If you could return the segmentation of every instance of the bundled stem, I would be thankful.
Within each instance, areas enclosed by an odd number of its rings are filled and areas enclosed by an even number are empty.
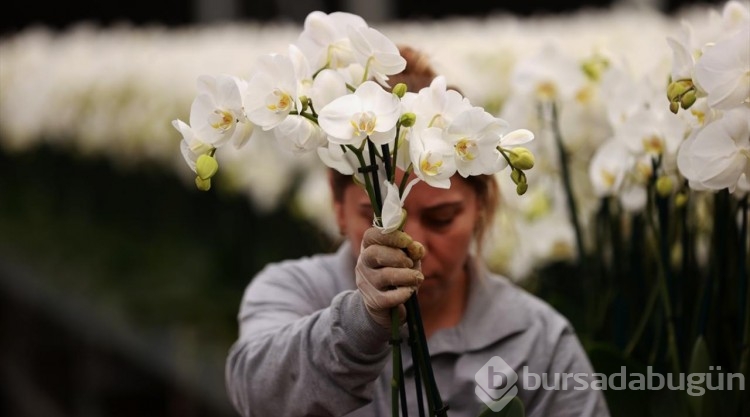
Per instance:
[[[413,293],[405,304],[407,311],[407,323],[409,332],[415,377],[418,405],[420,417],[424,417],[424,409],[422,401],[422,382],[427,394],[429,416],[447,417],[447,406],[443,402],[438,390],[431,364],[430,357],[416,293]],[[403,364],[401,352],[400,319],[398,308],[391,308],[391,334],[393,375],[391,382],[391,412],[393,417],[399,417],[399,407],[403,416],[408,416],[404,378]],[[382,200],[378,175],[377,150],[370,138],[366,139],[370,161],[366,163],[362,150],[353,146],[347,146],[355,155],[360,165],[359,171],[363,173],[366,190],[371,202],[377,223],[380,224],[382,213]],[[380,156],[384,163],[386,179],[390,181],[395,181],[395,169],[397,149],[394,150],[394,156],[391,160],[389,148],[387,144],[381,147],[382,154]],[[411,166],[404,175],[400,189],[401,192],[411,172]]]

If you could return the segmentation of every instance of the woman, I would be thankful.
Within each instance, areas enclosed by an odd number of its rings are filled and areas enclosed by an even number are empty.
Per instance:
[[[570,324],[549,305],[482,266],[475,254],[498,203],[497,185],[493,176],[454,177],[450,189],[438,189],[421,182],[414,186],[404,204],[408,214],[403,233],[383,234],[372,226],[372,209],[365,191],[346,176],[331,171],[331,182],[336,218],[345,241],[335,254],[325,254],[268,265],[248,285],[239,313],[240,336],[229,352],[226,371],[227,385],[233,403],[242,416],[390,416],[390,383],[391,379],[390,310],[396,306],[405,317],[403,303],[417,291],[437,385],[452,417],[475,417],[496,398],[477,396],[478,382],[483,382],[483,367],[496,356],[502,359],[518,377],[518,397],[523,401],[528,416],[609,416],[601,391],[577,388],[572,383],[565,389],[524,388],[524,381],[536,382],[534,375],[548,374],[548,388],[557,373],[576,374],[584,381],[591,381],[593,370]],[[389,81],[406,83],[414,91],[428,85],[435,75],[421,55],[406,47],[401,52],[407,60],[407,70]],[[402,344],[410,416],[417,416],[413,370],[408,345]],[[486,375],[491,386],[497,371]]]

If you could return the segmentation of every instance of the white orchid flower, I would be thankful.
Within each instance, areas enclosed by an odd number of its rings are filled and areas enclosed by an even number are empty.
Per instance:
[[[204,143],[219,147],[231,141],[238,147],[243,146],[253,133],[253,125],[247,119],[244,113],[241,92],[244,82],[236,77],[225,75],[214,76],[203,75],[198,78],[198,93],[191,106],[190,117],[190,126]]]
[[[340,72],[329,69],[325,69],[319,72],[312,83],[312,86],[308,94],[316,109],[321,109],[334,100],[347,94],[348,92],[346,84],[347,82]]]
[[[269,54],[260,57],[257,62],[256,70],[249,80],[247,89],[244,96],[244,100],[248,119],[265,130],[269,130],[280,124],[292,111],[297,109],[297,82],[295,69],[292,61],[289,57],[279,54]]]
[[[307,15],[302,32],[297,39],[296,45],[305,53],[315,69],[328,68],[332,69],[343,68],[357,62],[356,54],[349,38],[348,32],[349,28],[364,28],[368,26],[364,19],[354,14],[343,12],[335,12],[328,14],[319,11],[315,11]]]
[[[734,192],[744,173],[746,178],[750,177],[750,110],[745,108],[740,108],[726,112],[722,118],[709,124],[703,128],[695,132],[682,147],[678,156],[678,166],[682,174],[691,181],[697,182],[700,186],[715,190],[727,188],[730,192]]]
[[[600,146],[595,152],[589,165],[589,177],[595,194],[599,197],[616,195],[620,189],[627,172],[633,168],[633,160],[626,145],[622,141],[611,139]]]
[[[352,45],[358,53],[359,62],[365,69],[362,80],[363,82],[370,77],[374,79],[380,84],[387,87],[388,76],[402,72],[406,66],[406,60],[401,56],[397,47],[390,39],[377,30],[369,27],[355,27],[349,26],[348,33]]]
[[[699,191],[709,190],[710,189],[697,180],[699,167],[693,164],[693,155],[691,147],[701,129],[702,128],[695,128],[690,135],[681,145],[677,155],[677,166],[681,175],[688,180],[688,184],[691,189]]]
[[[462,177],[485,174],[494,174],[507,166],[507,162],[497,149],[503,130],[508,126],[506,121],[496,118],[481,108],[474,107],[459,114],[448,127],[445,132],[445,137],[448,142],[453,145],[457,170]]]
[[[750,194],[750,174],[746,173],[743,173],[738,180],[736,187],[733,193],[734,194],[741,197]]]
[[[601,89],[600,95],[606,99],[606,112],[609,123],[615,129],[622,125],[634,114],[641,110],[646,102],[648,102],[657,94],[663,101],[664,95],[663,85],[654,86],[647,77],[637,77],[624,67],[614,67],[607,70],[602,76],[600,85]],[[665,104],[659,107],[666,107]]]
[[[534,133],[526,129],[517,129],[510,132],[506,133],[500,138],[499,145],[505,148],[508,148],[522,145],[527,143],[531,141],[535,138]]]
[[[739,106],[750,106],[750,46],[750,24],[745,29],[737,32],[732,36],[709,47],[696,63],[694,70],[694,80],[706,93],[709,107],[727,110]]]
[[[615,136],[624,143],[634,155],[649,155],[655,157],[661,155],[674,156],[683,140],[687,129],[687,123],[664,107],[654,107],[648,108],[642,108],[634,114],[621,126],[615,131]]]
[[[667,37],[666,39],[669,46],[672,50],[672,60],[671,79],[676,81],[683,80],[691,80],[693,77],[693,70],[695,62],[692,55],[685,44],[672,37]]]
[[[318,121],[321,127],[329,136],[329,140],[335,144],[352,145],[359,146],[365,138],[369,137],[376,145],[382,145],[394,140],[396,125],[401,114],[400,100],[394,95],[386,91],[379,85],[372,81],[367,81],[358,87],[354,93],[339,98],[333,101],[320,110]]]
[[[637,183],[625,183],[623,186],[618,196],[618,199],[623,209],[628,212],[635,213],[643,211],[648,201],[648,193],[645,184]]]
[[[418,179],[414,179],[405,187],[403,195],[399,195],[399,190],[397,186],[387,180],[383,181],[384,192],[383,205],[381,212],[381,221],[382,225],[378,225],[374,220],[374,226],[379,229],[384,234],[390,233],[399,229],[405,220],[406,214],[403,208],[403,204],[411,189]]]
[[[548,42],[533,55],[519,62],[515,68],[511,77],[511,82],[520,94],[533,96],[539,101],[551,101],[561,99],[570,99],[585,85],[586,79],[579,63],[569,55],[562,52],[562,47],[557,44]]]
[[[209,153],[214,147],[198,139],[193,129],[181,120],[177,119],[172,121],[173,127],[179,131],[183,138],[180,143],[180,148],[182,156],[192,171],[196,172],[196,165],[197,159],[200,155]]]
[[[297,96],[309,96],[313,85],[313,72],[310,66],[308,59],[300,49],[295,44],[290,44],[288,48],[289,56],[294,70],[294,74],[297,84],[297,88],[296,90]]]
[[[281,123],[272,130],[277,140],[286,148],[295,152],[305,152],[314,150],[321,146],[324,146],[327,142],[326,135],[318,125],[305,117],[296,115],[290,115]]]
[[[457,172],[455,157],[455,152],[452,146],[443,139],[443,129],[433,127],[418,131],[414,131],[409,142],[409,153],[412,161],[414,172],[419,178],[435,188],[450,188],[450,178]]]
[[[329,142],[327,146],[322,146],[317,148],[317,153],[322,162],[328,167],[333,169],[344,175],[354,175],[357,171],[359,165],[357,160],[352,152],[347,152],[341,147],[343,146]]]
[[[405,112],[413,112],[416,116],[416,120],[412,130],[421,130],[430,127],[446,128],[458,114],[464,111],[469,110],[472,106],[468,99],[464,97],[457,91],[447,89],[447,84],[445,76],[438,76],[431,82],[430,86],[422,89],[417,93],[406,93],[402,99],[402,105]]]

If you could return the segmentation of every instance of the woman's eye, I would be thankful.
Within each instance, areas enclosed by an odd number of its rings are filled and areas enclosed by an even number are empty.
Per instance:
[[[436,217],[426,218],[425,221],[428,225],[435,227],[443,227],[447,226],[451,224],[454,218],[453,216],[449,217]]]
[[[369,209],[360,211],[360,214],[362,218],[366,219],[370,222],[374,221],[373,220],[374,214],[371,209],[367,208]]]

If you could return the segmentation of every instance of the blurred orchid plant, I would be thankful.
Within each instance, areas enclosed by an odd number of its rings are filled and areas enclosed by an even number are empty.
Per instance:
[[[197,94],[191,107],[189,124],[177,119],[172,124],[182,135],[181,148],[185,161],[196,174],[196,187],[207,191],[220,166],[214,152],[227,144],[239,149],[250,141],[277,141],[295,153],[316,152],[324,164],[353,179],[367,191],[374,213],[374,226],[387,233],[403,228],[406,214],[403,203],[415,181],[423,181],[434,187],[450,188],[452,176],[494,175],[510,166],[510,175],[519,195],[525,193],[528,186],[525,172],[534,166],[534,156],[528,149],[518,146],[533,140],[534,135],[527,129],[510,130],[507,122],[472,104],[458,92],[447,88],[445,78],[439,75],[429,86],[417,92],[408,92],[405,84],[388,85],[389,76],[405,70],[406,62],[393,42],[358,16],[341,12],[330,13],[312,12],[307,16],[302,32],[286,53],[262,55],[248,80],[230,75],[202,76],[198,79]],[[409,333],[417,342],[412,352],[426,390],[430,415],[446,416],[447,412],[434,381],[416,294],[407,303]],[[400,396],[404,391],[399,344],[393,344],[394,381],[392,394],[393,416],[399,415]],[[393,340],[399,339],[399,317],[395,308],[392,317]],[[395,183],[397,169],[405,172],[399,184]]]
[[[572,317],[581,314],[580,331],[597,367],[606,368],[635,360],[675,374],[690,372],[738,371],[750,379],[750,295],[748,283],[748,195],[750,191],[750,11],[745,3],[729,0],[719,12],[711,10],[706,21],[694,26],[684,20],[678,36],[667,36],[664,43],[672,53],[671,69],[656,62],[642,74],[635,74],[628,64],[602,48],[587,58],[576,60],[552,43],[517,64],[512,75],[513,92],[502,108],[501,116],[514,123],[524,123],[539,133],[534,151],[539,160],[533,181],[545,189],[530,188],[531,198],[515,207],[523,213],[517,224],[541,224],[537,231],[566,244],[544,249],[572,263],[585,301],[565,312]],[[671,404],[674,415],[745,415],[750,409],[747,399],[736,391],[708,393],[703,401],[681,396]],[[556,226],[543,220],[566,218],[568,227],[555,236]],[[618,349],[619,355],[603,352],[601,342]],[[545,294],[541,295],[554,300],[560,294]],[[565,269],[548,269],[553,276]],[[610,363],[597,362],[604,354]]]

